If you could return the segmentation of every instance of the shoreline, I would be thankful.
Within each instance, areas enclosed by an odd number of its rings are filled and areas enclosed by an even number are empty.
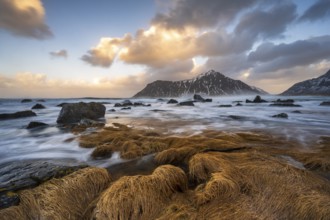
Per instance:
[[[108,127],[89,133],[80,133],[78,141],[81,147],[94,148],[91,154],[95,159],[108,158],[114,153],[119,153],[127,162],[112,165],[106,169],[93,167],[82,168],[61,178],[54,178],[41,184],[37,187],[16,192],[20,197],[20,205],[0,210],[0,214],[7,219],[21,219],[54,217],[63,218],[70,213],[71,219],[115,219],[117,215],[122,219],[220,219],[247,219],[306,218],[322,219],[330,214],[329,207],[321,205],[330,203],[330,152],[328,148],[330,144],[330,137],[322,137],[309,148],[302,148],[299,142],[284,139],[266,132],[249,131],[241,132],[210,130],[205,130],[197,134],[186,134],[175,135],[163,133],[156,130],[131,127],[122,124],[114,123],[113,127]],[[298,195],[296,203],[290,198]],[[61,195],[61,200],[57,200],[55,194]],[[71,193],[75,188],[75,196]],[[26,210],[34,210],[30,214]],[[89,196],[83,196],[87,191]]]

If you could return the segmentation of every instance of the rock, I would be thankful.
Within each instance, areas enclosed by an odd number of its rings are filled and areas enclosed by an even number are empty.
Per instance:
[[[153,109],[149,111],[156,112],[166,112],[166,110],[157,109]]]
[[[30,110],[25,110],[27,111],[23,111],[12,113],[8,113],[0,114],[0,120],[13,119],[25,117],[29,117],[36,116],[36,112],[35,114],[34,112]]]
[[[134,102],[133,106],[136,107],[138,106],[149,107],[152,105],[150,104],[146,104],[139,102]]]
[[[36,104],[31,108],[34,109],[42,109],[47,108],[41,104],[38,103]]]
[[[183,101],[185,102],[181,102],[177,105],[184,106],[194,106],[194,105],[193,101]]]
[[[292,99],[286,99],[284,100],[278,99],[274,102],[277,103],[294,103],[294,100]]]
[[[323,101],[325,102],[320,103],[320,106],[330,106],[330,102],[329,102]]]
[[[220,105],[217,107],[232,107],[232,105]]]
[[[235,105],[237,106],[241,106],[243,105],[239,102]]]
[[[167,99],[159,98],[158,97],[157,102],[165,102],[166,100]]]
[[[198,94],[194,94],[193,99],[195,100],[193,101],[205,102],[205,100],[202,96]]]
[[[281,114],[274,115],[271,117],[278,118],[286,118],[287,120],[288,116],[286,113],[279,113]]]
[[[296,113],[301,114],[302,112],[298,110],[294,110],[296,111],[292,111],[292,113]]]
[[[36,128],[48,126],[48,124],[41,122],[33,121],[29,123],[27,127],[27,129],[31,129]]]
[[[115,109],[112,109],[108,110],[108,112],[116,112],[116,110]]]
[[[235,120],[241,120],[245,118],[242,116],[233,115],[229,115],[228,117]]]
[[[71,103],[61,103],[56,106],[58,107],[62,107],[67,104],[73,104]]]
[[[264,103],[268,101],[262,99],[261,98],[258,94],[253,101],[253,103]]]
[[[80,120],[85,118],[88,119],[95,120],[104,117],[106,108],[103,104],[93,102],[89,103],[79,102],[81,103],[75,103],[67,104],[63,105],[63,106],[57,119],[57,123],[63,124],[67,124],[79,122]]]
[[[45,102],[45,100],[43,99],[39,99],[35,101],[39,102]]]
[[[167,103],[168,104],[177,104],[178,102],[178,101],[174,99],[170,99]]]
[[[254,102],[248,99],[246,99],[246,103],[252,103]]]
[[[115,103],[114,107],[122,107],[133,106],[134,104],[129,100],[125,100],[121,103]]]
[[[270,104],[270,106],[285,107],[301,107],[301,105],[294,104],[290,102],[286,102],[288,103],[276,103]]]
[[[23,99],[22,101],[21,99],[21,103],[33,102],[32,101],[31,99]]]
[[[62,177],[87,166],[83,164],[79,165],[75,164],[76,165],[70,164],[64,165],[62,161],[55,162],[55,161],[17,161],[0,165],[0,208],[3,208],[19,204],[19,199],[18,195],[14,192],[24,189],[34,187],[54,177],[58,178]]]
[[[203,101],[205,102],[210,102],[214,101],[210,98],[208,98]]]
[[[122,110],[131,110],[131,107],[124,107],[122,108],[120,109]]]
[[[97,121],[89,119],[83,118],[85,119],[81,119],[79,123],[79,125],[82,125],[87,127],[91,127],[95,126],[93,127],[97,126],[96,127],[100,126],[104,126],[104,123],[101,123]]]

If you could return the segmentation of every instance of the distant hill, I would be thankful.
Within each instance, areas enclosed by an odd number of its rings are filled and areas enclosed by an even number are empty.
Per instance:
[[[291,87],[282,93],[281,95],[316,95],[329,96],[330,94],[330,70],[328,70],[328,72],[321,76],[317,78],[313,78],[313,79],[303,81],[295,84]]]
[[[208,71],[208,72],[201,74],[194,78],[189,80],[175,81],[164,81],[158,80],[153,82],[149,84],[142,90],[132,97],[139,98],[143,97],[147,98],[170,97],[178,97],[183,95],[196,94],[194,93],[202,94],[210,96],[233,95],[252,94],[267,94],[266,92],[260,89],[246,84],[239,80],[235,80],[228,77],[220,73],[213,70]]]

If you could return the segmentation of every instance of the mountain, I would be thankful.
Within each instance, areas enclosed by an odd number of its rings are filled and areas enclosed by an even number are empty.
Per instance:
[[[158,80],[153,82],[149,84],[142,90],[135,95],[134,94],[134,98],[139,98],[143,97],[147,98],[170,97],[178,97],[183,95],[196,94],[194,93],[202,94],[210,96],[229,95],[256,94],[267,94],[266,92],[260,89],[248,85],[239,80],[235,80],[228,77],[220,73],[213,70],[208,71],[208,72],[201,74],[194,78],[189,80],[175,81],[164,81]]]
[[[281,95],[316,95],[329,96],[330,94],[330,70],[328,70],[328,72],[321,76],[317,78],[315,78],[297,83],[295,84],[287,90],[282,93]]]

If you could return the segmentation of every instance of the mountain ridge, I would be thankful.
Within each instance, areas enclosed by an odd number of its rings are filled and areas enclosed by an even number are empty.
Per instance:
[[[230,78],[219,72],[212,70],[206,72],[199,75],[194,78],[190,79],[177,81],[173,81],[157,80],[153,82],[146,85],[146,87],[139,92],[134,95],[133,98],[140,98],[144,97],[146,98],[179,97],[185,95],[196,94],[196,93],[209,96],[231,95],[252,94],[268,94],[268,93],[256,87],[250,86],[239,80],[235,80]]]
[[[330,68],[326,73],[316,78],[314,78],[300,82],[297,83],[292,86],[286,90],[282,93],[279,95],[313,95],[330,96]]]

